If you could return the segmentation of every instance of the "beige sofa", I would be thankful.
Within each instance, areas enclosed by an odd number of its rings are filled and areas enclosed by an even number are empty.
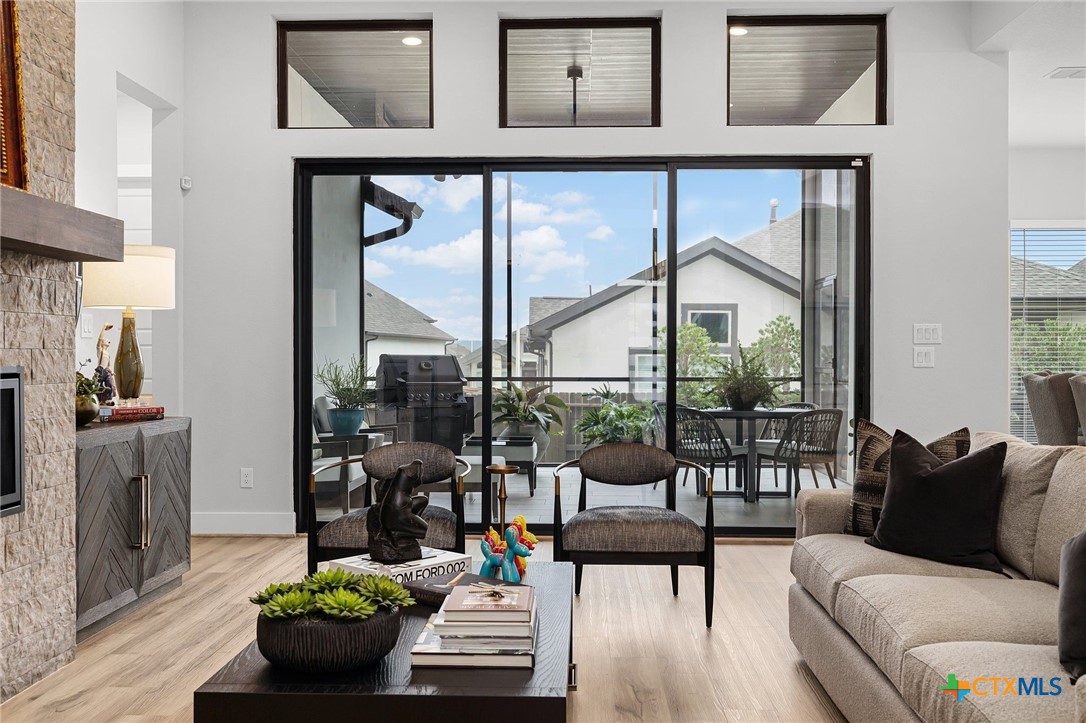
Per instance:
[[[1086,528],[1086,447],[1036,447],[999,433],[979,433],[973,439],[974,450],[1004,440],[1010,442],[1004,472],[1005,486],[997,535],[997,551],[1012,579],[991,572],[958,567],[883,551],[866,544],[863,537],[841,534],[849,507],[850,491],[821,489],[800,491],[797,507],[797,537],[790,567],[797,581],[789,590],[789,625],[791,639],[833,700],[850,721],[886,723],[890,721],[1086,721],[1086,680],[1072,687],[1059,661],[1056,647],[1059,559],[1063,543]],[[1061,679],[1061,695],[965,695],[962,701],[940,691],[950,673],[958,679],[1033,677]],[[987,693],[990,684],[982,682],[977,693]]]

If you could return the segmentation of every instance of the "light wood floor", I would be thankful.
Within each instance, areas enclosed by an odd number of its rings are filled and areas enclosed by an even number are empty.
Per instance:
[[[786,590],[792,579],[788,571],[789,544],[718,544],[714,629],[704,629],[701,569],[682,568],[679,598],[672,597],[667,568],[586,568],[581,596],[575,602],[575,659],[578,665],[579,690],[569,695],[571,721],[843,721],[788,639]],[[75,662],[0,706],[0,719],[5,723],[40,721],[141,721],[192,720],[192,692],[255,637],[255,611],[246,596],[269,583],[303,575],[306,543],[300,538],[220,538],[193,539],[193,568],[180,588],[80,644]],[[542,543],[535,559],[549,559],[549,545]]]

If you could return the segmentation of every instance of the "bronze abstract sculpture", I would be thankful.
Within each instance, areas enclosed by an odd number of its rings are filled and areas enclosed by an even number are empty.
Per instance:
[[[422,558],[420,541],[426,536],[428,524],[420,515],[429,502],[424,495],[412,495],[413,489],[420,484],[422,460],[415,460],[399,467],[393,478],[376,481],[374,503],[367,516],[367,525],[370,558],[380,562],[402,562]]]

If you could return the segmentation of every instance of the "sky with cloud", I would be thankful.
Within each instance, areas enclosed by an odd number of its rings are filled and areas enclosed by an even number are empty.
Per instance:
[[[658,246],[661,257],[666,253],[666,174],[647,172],[535,172],[512,174],[512,202],[507,204],[508,180],[504,172],[494,176],[495,292],[495,334],[503,337],[507,293],[514,297],[514,324],[527,324],[530,296],[583,296],[599,291],[651,265],[653,229],[653,176],[657,180]],[[435,325],[462,340],[482,339],[482,178],[472,175],[438,182],[431,176],[379,176],[373,180],[397,194],[420,205],[425,211],[406,235],[366,250],[365,266],[367,279],[438,320]],[[678,241],[680,250],[713,235],[732,242],[768,224],[770,198],[779,198],[778,219],[800,207],[800,176],[798,171],[734,170],[691,170],[678,173]],[[398,223],[381,213],[367,207],[365,233],[371,234]],[[506,276],[510,214],[514,280],[512,289],[507,289]]]

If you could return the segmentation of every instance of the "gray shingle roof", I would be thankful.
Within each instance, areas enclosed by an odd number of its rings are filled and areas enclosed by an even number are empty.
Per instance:
[[[797,279],[801,277],[801,211],[797,211],[732,243],[732,245]]]
[[[546,296],[542,297],[531,297],[529,301],[529,326],[582,300],[582,297],[553,297]]]
[[[1085,258],[1077,264],[1071,267],[1070,271],[1077,273],[1081,275],[1086,276],[1086,258]]]
[[[1034,261],[1012,256],[1011,261],[1011,298],[1021,298],[1027,294],[1031,298],[1049,298],[1058,296],[1065,298],[1086,298],[1086,273],[1076,273],[1074,269],[1081,267],[1086,270],[1081,263],[1070,271]]]
[[[365,327],[367,332],[381,336],[394,336],[431,339],[446,341],[454,340],[453,336],[434,326],[436,320],[424,314],[420,311],[368,281],[364,281],[365,301]]]

